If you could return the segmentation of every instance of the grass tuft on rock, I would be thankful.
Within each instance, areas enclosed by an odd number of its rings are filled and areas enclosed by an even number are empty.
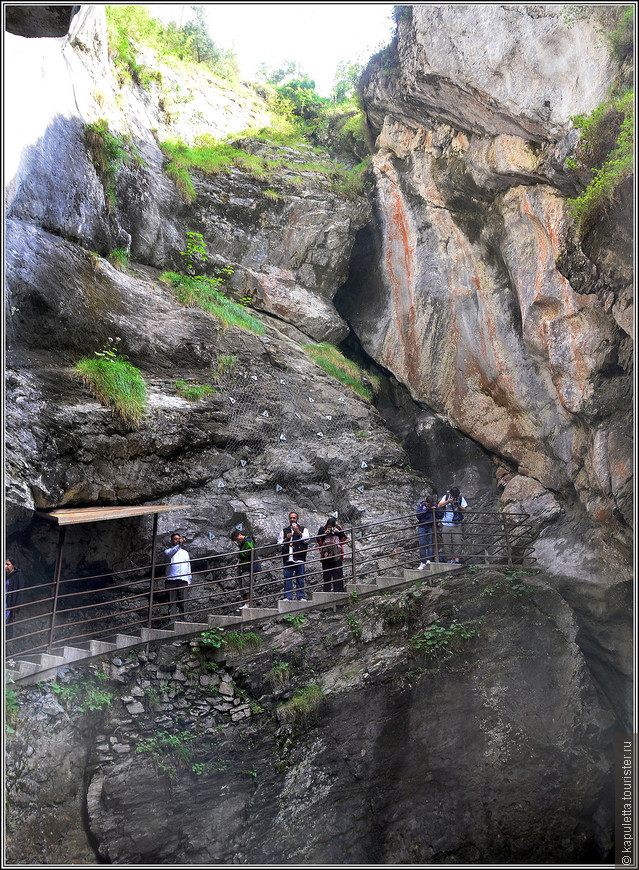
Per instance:
[[[277,708],[278,719],[283,724],[295,723],[301,725],[308,725],[317,718],[325,702],[325,695],[319,685],[313,684],[295,690],[291,700]]]
[[[138,426],[146,408],[146,383],[140,371],[121,356],[95,356],[82,358],[73,369],[81,378],[88,390],[103,404],[114,409],[116,413],[125,423],[134,428]]]
[[[203,276],[191,277],[170,271],[161,274],[161,279],[170,285],[176,298],[181,304],[191,307],[197,307],[216,317],[221,323],[224,328],[235,326],[261,336],[264,332],[264,327],[260,320],[247,312],[243,306],[230,300],[217,290],[215,286],[219,279],[211,279]]]
[[[215,394],[215,390],[212,386],[191,381],[187,382],[183,380],[177,380],[174,385],[179,394],[188,401],[192,402],[196,402]]]
[[[317,344],[307,344],[302,346],[306,352],[322,369],[358,394],[371,403],[374,391],[363,383],[364,374],[356,363],[348,359],[332,344],[325,342]],[[374,383],[372,376],[367,376],[373,385]]]

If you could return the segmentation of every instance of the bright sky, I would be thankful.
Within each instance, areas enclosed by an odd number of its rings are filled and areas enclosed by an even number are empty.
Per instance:
[[[276,68],[286,61],[298,61],[302,69],[315,81],[317,91],[323,96],[329,96],[333,86],[335,68],[340,60],[367,62],[370,56],[391,42],[393,28],[392,5],[379,3],[270,4],[266,3],[208,3],[207,7],[210,36],[219,47],[234,47],[243,77],[252,81],[261,62]],[[165,21],[173,20],[185,24],[191,14],[189,5],[162,4],[148,7],[153,14]]]

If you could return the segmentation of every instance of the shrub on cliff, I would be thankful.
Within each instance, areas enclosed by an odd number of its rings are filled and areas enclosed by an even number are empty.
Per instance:
[[[105,6],[109,43],[109,53],[116,67],[121,85],[131,79],[147,90],[152,79],[161,79],[160,73],[140,64],[137,59],[137,51],[142,44],[151,47],[165,63],[175,62],[204,66],[222,78],[232,80],[238,77],[238,65],[234,50],[218,47],[208,34],[202,6],[192,7],[196,16],[181,27],[173,21],[165,25],[151,15],[144,6],[116,4]]]
[[[579,164],[590,168],[594,176],[580,196],[568,201],[568,208],[574,219],[578,235],[583,237],[597,217],[608,209],[622,185],[634,172],[634,91],[629,91],[620,97],[606,102],[589,114],[573,118],[574,126],[581,131],[578,156]]]
[[[107,208],[111,209],[115,208],[115,186],[120,169],[125,163],[140,166],[145,165],[137,149],[128,137],[120,137],[109,131],[108,120],[100,119],[96,123],[88,124],[84,127],[85,139],[94,167],[101,178],[105,191]]]

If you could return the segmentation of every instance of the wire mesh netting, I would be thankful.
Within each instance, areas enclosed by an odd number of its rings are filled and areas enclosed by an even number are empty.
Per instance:
[[[233,458],[232,480],[235,485],[257,485],[270,489],[270,503],[275,498],[286,504],[298,494],[300,480],[310,481],[328,492],[332,481],[331,465],[340,455],[339,445],[344,437],[354,438],[349,404],[346,397],[323,389],[310,379],[289,377],[277,370],[252,370],[250,366],[236,364],[219,378],[220,392],[226,396],[228,404],[228,438],[226,453]]]

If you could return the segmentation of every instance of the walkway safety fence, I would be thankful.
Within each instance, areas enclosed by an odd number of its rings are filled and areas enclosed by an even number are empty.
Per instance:
[[[6,632],[6,655],[50,652],[65,645],[82,646],[90,641],[145,628],[161,629],[171,623],[169,588],[164,586],[167,562],[156,561],[154,553],[151,565],[86,577],[55,577],[52,582],[26,588],[22,602],[13,608],[9,598],[6,604],[12,611],[11,630]],[[188,588],[184,619],[195,622],[206,621],[207,615],[231,615],[241,607],[247,594],[249,608],[273,608],[284,595],[282,544],[270,543],[251,550],[250,568],[241,576],[237,550],[191,558],[192,583]],[[399,575],[404,568],[416,568],[423,559],[420,553],[419,529],[414,514],[344,526],[343,561],[343,584],[350,589],[375,584],[375,577]],[[535,563],[532,532],[527,514],[466,510],[455,555],[465,565],[525,566]],[[303,594],[311,600],[314,592],[332,591],[327,587],[317,537],[309,536]],[[450,561],[443,544],[446,529],[432,514],[428,555],[433,562]],[[292,598],[303,592],[293,579]]]

